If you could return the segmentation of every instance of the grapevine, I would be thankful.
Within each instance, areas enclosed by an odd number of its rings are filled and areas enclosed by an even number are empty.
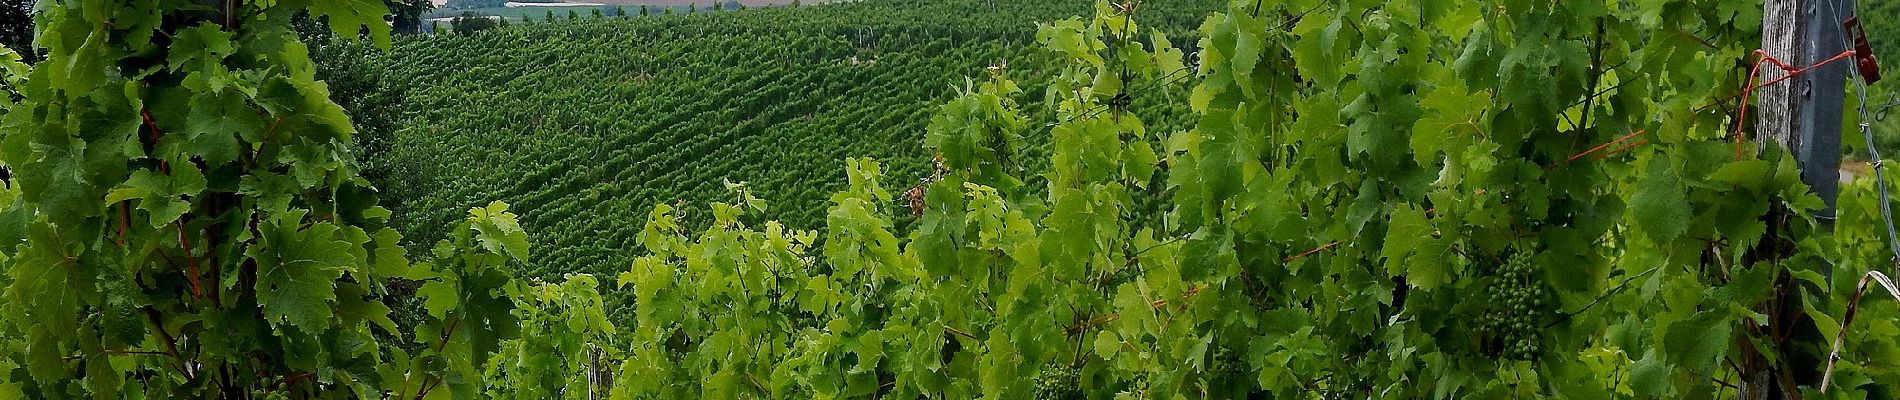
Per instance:
[[[594,258],[541,257],[576,245],[541,246],[528,233],[537,216],[575,214],[614,188],[531,190],[588,157],[578,153],[530,172],[518,161],[481,165],[507,141],[475,134],[417,143],[430,124],[403,127],[393,156],[430,173],[392,174],[392,181],[447,182],[440,197],[391,190],[407,202],[397,212],[377,205],[385,194],[357,174],[351,118],[334,102],[289,22],[298,11],[311,12],[340,38],[390,46],[380,0],[233,2],[208,12],[188,1],[46,0],[38,17],[44,63],[0,50],[0,159],[9,171],[0,198],[0,397],[49,398],[1022,398],[1630,398],[1751,397],[1773,392],[1810,398],[1883,398],[1897,392],[1895,304],[1859,299],[1891,266],[1874,181],[1846,184],[1830,231],[1794,160],[1775,147],[1736,153],[1754,46],[1759,40],[1759,3],[1737,0],[1661,0],[1652,2],[1235,0],[1203,18],[1189,57],[1157,2],[1094,3],[1094,14],[1035,24],[1036,54],[971,52],[996,68],[978,69],[929,115],[913,158],[846,158],[823,208],[765,202],[759,184],[706,180],[692,185],[710,204],[649,200],[642,221],[568,222]],[[589,31],[630,23],[602,18],[508,27],[435,39],[465,43],[531,37],[529,29]],[[810,7],[657,17],[742,28],[748,23],[822,13]],[[434,150],[485,175],[448,178],[420,159]],[[544,272],[607,260],[620,272],[610,284],[589,275]],[[436,232],[407,247],[395,224],[408,212]],[[872,53],[836,53],[837,68],[878,68]],[[702,154],[746,139],[710,135],[684,142]],[[615,141],[583,130],[562,140],[603,149]],[[773,221],[781,207],[812,217],[801,224]],[[871,36],[832,33],[831,40],[856,49]],[[529,194],[518,204],[473,199],[494,193]],[[399,323],[390,304],[408,301],[419,310]],[[572,114],[507,121],[558,126]],[[557,154],[570,143],[546,142],[531,154]],[[704,124],[677,115],[651,124]],[[842,10],[914,5],[898,0]],[[730,30],[708,43],[740,43]],[[661,169],[688,163],[674,154]],[[472,76],[508,75],[471,67]]]

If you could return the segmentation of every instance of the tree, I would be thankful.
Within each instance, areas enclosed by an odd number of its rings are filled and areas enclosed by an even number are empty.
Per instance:
[[[615,5],[614,15],[617,17],[624,18],[628,16],[626,11],[623,6]]]
[[[392,25],[394,33],[407,34],[416,34],[421,32],[421,16],[435,9],[434,3],[429,0],[385,0],[385,4],[392,13]]]
[[[650,10],[648,6],[644,4],[640,6],[640,16],[645,17],[651,15]]]
[[[477,14],[471,11],[465,11],[459,16],[451,20],[451,29],[458,34],[467,34],[494,28],[498,25],[494,17]]]

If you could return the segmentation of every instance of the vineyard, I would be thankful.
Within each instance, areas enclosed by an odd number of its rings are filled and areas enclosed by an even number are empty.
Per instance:
[[[1900,290],[1889,277],[1900,264],[1885,192],[1900,181],[1846,181],[1832,205],[1804,183],[1794,156],[1756,134],[1749,94],[1809,66],[1765,66],[1761,1],[1661,0],[1644,2],[1235,0],[1199,11],[1132,2],[1052,7],[896,0],[626,20],[565,20],[429,38],[392,38],[379,0],[228,1],[210,10],[193,1],[46,0],[36,9],[37,63],[0,47],[0,206],[0,398],[1132,399],[1241,398],[1615,398],[1856,399],[1900,397]],[[1849,107],[1844,126],[1892,126],[1870,107]],[[1848,153],[1874,155],[1878,134],[1847,131]],[[309,28],[357,43],[303,43]]]
[[[356,69],[349,74],[375,77],[371,96],[386,99],[354,106],[394,115],[388,156],[369,159],[389,177],[377,185],[386,191],[405,237],[431,244],[463,209],[504,198],[521,210],[524,226],[536,233],[532,275],[551,278],[575,271],[608,276],[630,264],[638,223],[654,203],[702,205],[732,199],[725,183],[743,183],[752,194],[773,201],[763,216],[798,226],[814,226],[823,221],[827,196],[844,185],[840,163],[850,157],[875,157],[890,166],[890,177],[913,184],[930,173],[930,157],[922,138],[936,107],[966,83],[961,73],[1007,62],[1036,94],[1045,90],[1047,57],[1034,49],[1035,22],[1087,12],[1087,1],[1019,6],[992,12],[980,2],[884,2],[654,18],[563,20],[477,33],[402,40],[387,54],[338,60]],[[1151,11],[1176,16],[1167,31],[1184,37],[1215,3],[1200,0]],[[1162,107],[1160,97],[1143,100],[1142,108]],[[1189,119],[1174,117],[1173,126],[1184,127]]]

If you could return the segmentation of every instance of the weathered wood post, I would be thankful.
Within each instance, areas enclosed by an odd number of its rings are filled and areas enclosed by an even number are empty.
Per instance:
[[[1816,216],[1823,230],[1833,228],[1839,182],[1843,103],[1851,60],[1821,66],[1783,83],[1758,90],[1756,137],[1761,146],[1778,146],[1797,161],[1803,179],[1827,205]],[[1796,67],[1812,66],[1849,49],[1842,23],[1854,13],[1855,0],[1764,0],[1762,51]],[[1738,397],[1744,399],[1781,399],[1798,397],[1797,386],[1817,384],[1820,378],[1811,366],[1822,360],[1795,353],[1783,353],[1779,365],[1772,365],[1746,341],[1736,343],[1746,354],[1739,366]],[[1798,299],[1776,302],[1785,306],[1769,324],[1795,333],[1784,341],[1772,344],[1776,350],[1794,348],[1796,342],[1817,342],[1825,341],[1797,308]],[[1766,82],[1789,74],[1780,68],[1763,67],[1757,79]],[[1766,259],[1779,259],[1788,256],[1771,250],[1759,254]],[[1786,298],[1794,295],[1784,285],[1775,295]],[[1788,225],[1769,222],[1770,230],[1786,230]]]
[[[1819,216],[1831,227],[1838,190],[1843,108],[1846,84],[1852,63],[1847,60],[1819,67],[1785,83],[1759,89],[1757,137],[1764,146],[1772,143],[1788,150],[1801,166],[1803,180],[1826,202],[1827,208]],[[1842,23],[1854,13],[1855,0],[1766,0],[1764,4],[1762,46],[1764,51],[1797,67],[1813,65],[1849,49]],[[1765,81],[1787,74],[1776,68],[1762,68],[1760,80]]]

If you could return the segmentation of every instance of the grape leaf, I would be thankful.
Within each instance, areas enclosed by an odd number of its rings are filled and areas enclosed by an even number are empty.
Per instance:
[[[169,175],[144,169],[133,172],[132,176],[118,188],[107,194],[105,204],[109,205],[130,199],[140,199],[139,208],[149,213],[149,224],[155,228],[162,227],[176,221],[184,214],[190,210],[190,203],[180,197],[194,197],[204,190],[207,183],[205,178],[195,165],[188,163],[178,163]]]
[[[266,125],[240,94],[226,92],[218,95],[202,95],[194,97],[181,150],[187,154],[202,158],[210,167],[216,167],[237,160],[240,153],[239,135],[266,131]]]
[[[1691,207],[1684,193],[1683,183],[1666,159],[1655,158],[1650,160],[1645,177],[1637,185],[1636,191],[1631,200],[1630,209],[1635,225],[1649,236],[1655,243],[1666,244],[1681,236],[1687,231],[1691,214]]]
[[[1436,288],[1450,281],[1449,247],[1439,239],[1438,231],[1419,207],[1407,204],[1392,211],[1383,249],[1381,255],[1385,260],[1386,273],[1391,276],[1405,276],[1408,284],[1428,290]]]
[[[390,48],[392,27],[381,19],[390,12],[382,0],[312,0],[309,8],[312,16],[326,18],[333,32],[340,37],[353,39],[358,38],[360,33],[366,31],[374,45],[380,48]]]
[[[469,212],[482,247],[491,253],[505,255],[518,260],[526,260],[528,256],[529,244],[526,232],[521,228],[515,214],[508,212],[509,204],[496,200],[485,207],[471,208]]]
[[[351,243],[337,239],[338,226],[326,223],[316,223],[305,229],[299,229],[306,211],[298,210],[286,213],[275,220],[260,227],[262,234],[258,243],[250,247],[247,253],[259,266],[258,279],[255,286],[259,303],[274,327],[281,321],[312,332],[321,331],[332,314],[331,302],[336,300],[335,281],[347,271],[353,269],[357,261],[350,252]]]
[[[417,295],[424,300],[424,307],[430,316],[440,319],[445,318],[448,312],[458,307],[460,294],[453,284],[440,281],[424,283],[417,291]]]
[[[1718,358],[1726,352],[1732,340],[1730,336],[1731,324],[1723,310],[1704,310],[1690,317],[1670,323],[1664,331],[1662,346],[1666,359],[1671,363],[1708,372]]]

